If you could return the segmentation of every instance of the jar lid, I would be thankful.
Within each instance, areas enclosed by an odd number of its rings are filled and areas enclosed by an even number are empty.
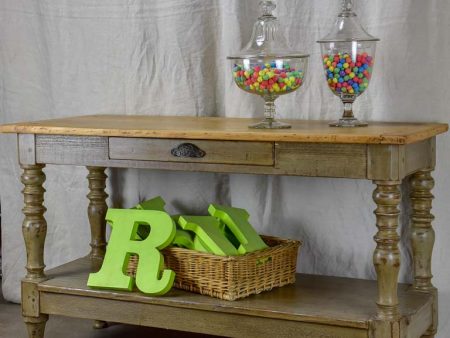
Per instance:
[[[289,49],[284,36],[279,33],[279,21],[272,13],[276,7],[276,5],[274,1],[265,0],[260,2],[261,14],[254,25],[251,39],[244,49],[238,54],[226,57],[229,59],[242,59],[259,58],[266,59],[299,58],[305,58],[310,56],[300,52],[293,51]]]
[[[317,41],[318,43],[337,42],[367,41],[379,41],[380,39],[376,38],[368,33],[362,26],[357,18],[357,15],[354,13],[352,0],[342,0],[342,9],[333,27],[331,32],[323,38]]]

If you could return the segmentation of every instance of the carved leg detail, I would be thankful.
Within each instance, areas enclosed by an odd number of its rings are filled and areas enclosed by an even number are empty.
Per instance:
[[[39,317],[24,317],[24,320],[26,324],[29,338],[44,338],[44,336],[45,326],[48,319],[48,315],[42,315]]]
[[[433,324],[424,337],[433,337],[436,333],[438,324],[437,297],[437,290],[433,285],[431,281],[433,276],[431,270],[432,253],[435,240],[435,233],[432,224],[434,217],[431,212],[433,196],[431,192],[434,186],[434,180],[431,175],[432,169],[428,170],[423,170],[416,173],[411,177],[411,192],[410,196],[412,209],[411,226],[411,239],[413,255],[414,271],[414,282],[413,286],[416,291],[431,293],[434,297],[433,316]]]
[[[103,258],[105,253],[106,243],[106,224],[105,217],[107,210],[106,200],[108,196],[105,191],[107,175],[105,173],[106,168],[100,167],[87,167],[89,173],[87,177],[89,184],[89,192],[87,196],[90,202],[88,208],[88,214],[91,230],[91,241],[90,245],[92,249],[90,255],[93,258]]]
[[[373,194],[373,198],[377,206],[375,212],[378,231],[374,238],[377,244],[373,259],[377,275],[378,283],[378,297],[377,301],[378,311],[377,318],[387,320],[393,320],[397,319],[399,315],[398,308],[397,283],[400,266],[400,255],[398,247],[399,237],[397,231],[400,213],[399,206],[401,201],[400,182],[396,181],[376,181],[377,187]]]
[[[23,193],[24,199],[24,207],[22,210],[25,216],[22,226],[22,230],[27,252],[27,261],[26,268],[27,272],[25,280],[36,282],[42,281],[46,279],[44,272],[45,265],[44,262],[44,247],[47,230],[47,225],[44,216],[46,209],[43,204],[45,189],[42,187],[46,177],[43,171],[44,165],[20,165],[24,172],[21,176],[21,181],[24,185]],[[48,315],[41,315],[37,317],[31,317],[25,316],[24,319],[27,327],[29,338],[44,338],[45,323],[48,319]],[[36,297],[31,289],[27,288],[22,297],[23,307],[26,307],[26,302]]]
[[[105,218],[107,210],[106,200],[108,196],[105,191],[107,175],[105,173],[105,167],[87,167],[89,173],[87,177],[89,185],[89,192],[87,196],[89,200],[88,214],[91,230],[91,251],[90,256],[96,261],[100,263],[99,259],[103,259],[106,248],[106,223]],[[107,327],[107,323],[103,321],[95,320],[93,325],[94,329],[102,329]]]
[[[42,187],[46,177],[42,170],[46,165],[22,165],[23,173],[21,177],[21,181],[24,185],[23,193],[24,199],[24,207],[22,210],[25,216],[22,226],[22,230],[27,252],[27,262],[26,266],[27,272],[26,279],[36,281],[45,280],[44,270],[45,266],[44,261],[44,246],[47,229],[46,221],[43,215],[47,209],[43,206],[45,189]]]

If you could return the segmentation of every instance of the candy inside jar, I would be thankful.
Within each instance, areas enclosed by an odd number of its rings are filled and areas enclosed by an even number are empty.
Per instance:
[[[263,95],[273,93],[271,94],[281,95],[289,93],[299,88],[303,83],[304,71],[298,68],[297,68],[289,62],[282,60],[278,60],[270,63],[256,62],[252,63],[248,62],[240,64],[235,64],[233,71],[233,77],[238,87],[248,92],[255,94]]]
[[[329,88],[330,88],[335,95],[340,96],[341,93],[345,93],[359,95],[363,93],[367,89],[373,72],[374,58],[366,52],[358,53],[353,56],[351,54],[338,52],[338,53],[329,55],[324,53],[323,58],[323,62]]]

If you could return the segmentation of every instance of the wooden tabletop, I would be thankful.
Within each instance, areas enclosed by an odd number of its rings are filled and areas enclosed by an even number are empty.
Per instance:
[[[439,123],[399,123],[371,122],[369,127],[355,128],[330,128],[327,121],[294,120],[286,121],[292,124],[292,129],[276,130],[257,130],[248,128],[249,124],[259,121],[261,119],[233,118],[202,117],[160,116],[117,115],[91,115],[30,122],[0,125],[0,133],[44,134],[65,135],[162,138],[249,141],[287,142],[332,143],[387,144],[407,144],[417,142],[448,131],[448,125]]]

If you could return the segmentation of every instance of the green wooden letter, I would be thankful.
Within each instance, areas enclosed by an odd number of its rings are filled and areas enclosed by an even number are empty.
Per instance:
[[[208,248],[204,245],[198,236],[194,236],[193,247],[193,249],[200,252],[209,253],[209,252]]]
[[[132,209],[145,210],[156,210],[165,212],[165,208],[164,207],[166,203],[165,202],[160,196],[157,196],[157,197],[144,201],[132,208]],[[149,234],[150,230],[148,226],[140,225],[138,227],[136,239],[146,239]]]
[[[102,266],[99,272],[90,274],[87,286],[93,287],[114,289],[131,291],[133,289],[134,279],[124,274],[128,263],[130,254],[136,254],[140,257],[136,273],[136,287],[145,294],[154,295],[162,295],[170,290],[174,282],[175,274],[172,270],[164,270],[164,256],[158,251],[170,245],[175,235],[176,229],[174,222],[167,213],[161,211],[124,209],[108,209],[106,219],[112,228],[111,234]],[[147,238],[143,240],[134,240],[140,223],[150,226],[151,230]]]
[[[159,196],[155,197],[155,198],[142,202],[134,207],[134,209],[145,210],[157,210],[166,212],[165,211],[165,201]]]
[[[225,236],[233,245],[236,249],[237,248],[240,246],[240,242],[239,241],[234,235],[226,224],[221,221],[220,220],[220,225],[219,227],[221,231]]]
[[[218,218],[229,227],[231,231],[240,243],[238,250],[239,254],[243,254],[267,248],[268,247],[248,221],[249,215],[247,211],[243,209],[211,204],[208,209],[208,212],[213,216]]]
[[[190,232],[179,229],[176,229],[176,233],[174,238],[171,244],[174,246],[181,247],[189,249],[194,249],[193,237]],[[157,210],[166,212],[165,207],[166,204],[162,197],[158,196],[156,197],[142,202],[134,207],[134,209],[145,210]],[[140,226],[138,229],[138,234],[140,239],[147,237],[149,233],[148,228]],[[176,224],[179,216],[175,215],[171,218]]]
[[[180,216],[178,220],[179,225],[185,230],[193,231],[201,240],[201,242],[208,250],[208,252],[218,255],[225,256],[238,255],[236,248],[228,240],[221,231],[219,227],[219,221],[215,217],[207,216]]]
[[[192,236],[190,232],[183,230],[178,229],[177,228],[175,237],[173,240],[172,245],[174,246],[181,247],[189,249],[194,249],[194,244]]]

